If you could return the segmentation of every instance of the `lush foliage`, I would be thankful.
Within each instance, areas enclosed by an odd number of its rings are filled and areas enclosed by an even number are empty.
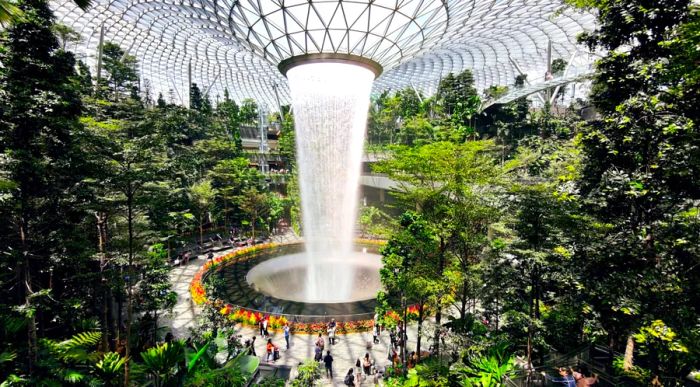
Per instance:
[[[436,137],[436,127],[445,128],[447,118],[458,135],[459,103],[469,107],[472,90],[455,86],[457,75],[445,78],[432,108],[411,112],[400,110],[402,93],[390,97],[375,117],[406,126],[408,113],[427,116],[434,131],[417,141],[402,141],[400,136],[381,141],[405,145],[385,148],[388,158],[374,167],[400,184],[395,195],[399,209],[417,211],[422,226],[410,234],[406,221],[393,234],[383,256],[388,266],[439,256],[459,268],[463,279],[454,295],[459,316],[449,323],[453,330],[446,346],[488,347],[506,338],[526,363],[540,364],[551,351],[567,352],[593,342],[626,353],[602,371],[642,383],[676,383],[697,365],[699,356],[698,277],[698,170],[700,151],[698,140],[698,6],[688,1],[571,1],[570,3],[598,11],[600,28],[581,37],[583,43],[606,52],[598,64],[591,100],[600,116],[585,123],[573,110],[564,111],[548,105],[534,110],[526,99],[489,107],[465,136]],[[497,364],[486,358],[471,364],[467,383],[478,384],[478,368]],[[387,272],[381,277],[387,289],[397,288],[398,276]],[[508,89],[502,85],[486,89],[487,98],[496,99]],[[379,294],[380,308],[391,300],[384,294]],[[439,283],[446,286],[453,280],[447,275]],[[483,324],[475,324],[470,315],[477,314]],[[560,70],[566,63],[560,60],[554,64]],[[520,76],[513,88],[526,81]]]
[[[381,275],[385,291],[377,295],[381,322],[392,328],[404,319],[418,322],[418,357],[429,347],[431,357],[389,385],[496,385],[511,374],[516,353],[527,366],[545,362],[546,355],[596,343],[625,353],[602,370],[634,384],[675,383],[700,363],[699,283],[700,119],[700,12],[696,1],[684,0],[568,0],[570,4],[596,11],[598,28],[581,36],[581,43],[601,52],[590,100],[598,116],[584,122],[577,112],[587,101],[567,107],[553,105],[533,106],[528,98],[482,108],[528,80],[520,74],[511,85],[492,85],[479,94],[470,69],[443,77],[433,97],[410,88],[377,95],[370,108],[368,140],[378,159],[373,169],[395,181],[393,208],[365,206],[357,222],[364,237],[387,236]],[[206,271],[272,246],[262,245],[214,259],[196,275],[189,290],[193,301],[204,306],[205,319],[190,344],[163,338],[159,321],[176,302],[168,280],[174,256],[207,241],[222,226],[248,238],[269,234],[284,216],[297,228],[300,208],[296,177],[293,118],[287,108],[273,119],[279,124],[280,154],[292,171],[287,182],[280,183],[252,168],[242,146],[240,128],[257,124],[261,112],[255,100],[231,101],[228,92],[215,105],[200,85],[190,84],[185,94],[151,95],[150,81],[139,78],[138,60],[113,41],[101,46],[102,68],[97,74],[65,50],[80,34],[55,22],[46,0],[0,2],[0,217],[0,291],[0,379],[14,385],[242,384],[249,365],[235,339],[235,325],[254,324],[266,316],[206,298],[217,285],[203,283]],[[369,330],[371,320],[339,324],[339,333]],[[297,334],[323,331],[321,323],[291,324]],[[302,366],[300,384],[312,384],[318,371],[311,365]],[[283,316],[269,316],[273,330],[288,322]],[[566,67],[565,59],[557,57],[552,66],[555,73]],[[220,351],[228,356],[224,364],[215,362]]]
[[[139,79],[138,61],[115,42],[104,42],[101,53],[103,65],[99,74],[91,74],[90,69],[65,49],[81,35],[67,27],[56,24],[46,1],[30,0],[15,2],[22,18],[0,18],[4,24],[0,46],[0,215],[6,220],[1,226],[0,287],[4,296],[0,301],[1,339],[3,343],[0,381],[9,380],[16,384],[89,383],[86,375],[82,380],[75,370],[124,384],[138,377],[143,360],[139,354],[163,339],[160,319],[176,302],[168,274],[176,255],[195,244],[194,231],[200,243],[213,236],[206,231],[222,225],[241,227],[240,234],[267,234],[284,213],[285,202],[266,188],[265,177],[250,166],[242,151],[239,130],[242,123],[254,123],[258,115],[255,101],[246,101],[241,108],[226,95],[215,108],[197,85],[191,85],[189,109],[177,106],[160,95],[154,104],[148,79]],[[56,344],[85,331],[98,332],[99,342],[90,343],[89,359],[65,358],[74,353]],[[255,190],[258,200],[254,212],[244,211],[248,190]]]

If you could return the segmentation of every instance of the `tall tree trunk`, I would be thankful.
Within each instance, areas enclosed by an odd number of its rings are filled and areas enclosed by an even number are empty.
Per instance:
[[[110,331],[112,340],[111,344],[113,352],[115,351],[119,342],[120,337],[119,332],[119,324],[120,314],[118,314],[121,310],[118,306],[118,302],[115,302],[115,299],[113,289],[109,286],[107,287],[108,297],[108,311]]]
[[[495,328],[498,333],[499,328],[500,312],[499,302],[499,298],[497,295],[495,301],[496,302],[495,321]]]
[[[106,215],[102,212],[95,212],[97,232],[98,234],[98,251],[100,258],[100,285],[102,288],[102,294],[103,294],[101,306],[102,322],[102,347],[105,352],[109,349],[110,338],[108,312],[108,304],[109,300],[108,283],[105,272],[107,265],[105,253],[106,241],[106,233],[104,229],[106,228]]]
[[[535,318],[539,320],[541,316],[540,311],[540,283],[539,278],[536,274],[534,284],[534,314]]]
[[[435,316],[436,330],[434,336],[433,352],[439,360],[440,349],[440,345],[441,325],[441,319],[442,313],[441,308],[442,307],[438,306]]]
[[[203,218],[204,218],[202,214],[200,213],[199,219],[199,223],[200,241],[200,245],[203,245]]]
[[[466,314],[467,310],[466,309],[468,301],[469,301],[467,296],[468,290],[467,280],[466,279],[463,281],[462,292],[462,298],[460,308],[460,317],[462,320],[466,318]]]
[[[435,319],[436,323],[436,330],[434,336],[434,352],[439,359],[440,345],[440,341],[442,308],[442,299],[443,295],[439,293],[438,294]],[[445,252],[447,248],[447,244],[444,237],[440,237],[440,251],[438,269],[438,274],[441,278],[444,274],[445,262]],[[467,298],[466,293],[466,279],[465,282],[465,292],[463,295],[465,300]],[[420,307],[420,313],[423,314],[423,304]],[[419,355],[420,357],[420,350]]]
[[[624,356],[623,369],[627,371],[631,370],[633,366],[634,344],[634,337],[630,334],[627,339],[627,342],[625,351]]]
[[[534,310],[535,296],[534,294],[535,290],[534,281],[534,275],[531,279],[530,289],[529,310],[529,315],[528,324],[527,331],[528,329],[527,346],[527,353],[528,367],[530,367],[532,363],[532,320],[534,317]]]
[[[19,233],[22,249],[21,247],[22,260],[20,276],[21,283],[19,288],[23,290],[22,295],[25,307],[31,308],[31,297],[33,293],[31,286],[31,277],[29,257],[30,253],[27,244],[26,226],[25,222],[26,216],[20,214],[19,225]],[[35,313],[31,313],[27,326],[28,362],[28,369],[30,374],[34,371],[34,366],[37,362],[38,358],[38,337],[36,327],[36,320]],[[27,208],[23,203],[20,208]],[[24,214],[24,210],[20,213]]]
[[[158,321],[158,313],[157,308],[154,312],[153,321],[153,344],[156,345],[158,341],[157,339]]]
[[[134,280],[133,275],[133,246],[134,242],[133,217],[133,194],[131,185],[130,184],[127,193],[127,211],[128,233],[128,272],[127,295],[127,314],[126,335],[125,358],[129,359],[131,354],[131,332],[133,313],[133,293],[132,284]],[[128,387],[129,383],[129,377],[130,371],[128,362],[126,361],[124,371],[124,386]]]
[[[421,344],[422,328],[424,313],[423,307],[422,303],[418,306],[419,312],[418,320],[417,335],[417,339],[416,352],[418,360],[420,360],[421,356]]]
[[[224,207],[224,235],[226,235],[225,233],[228,232],[228,210],[227,201],[224,195],[222,195],[223,197]]]

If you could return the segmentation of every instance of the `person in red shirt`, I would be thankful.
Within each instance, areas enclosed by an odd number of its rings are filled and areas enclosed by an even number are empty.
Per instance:
[[[276,346],[272,343],[271,339],[268,339],[266,347],[267,357],[267,362],[271,362],[277,359],[275,357],[275,352],[279,351],[278,350]]]

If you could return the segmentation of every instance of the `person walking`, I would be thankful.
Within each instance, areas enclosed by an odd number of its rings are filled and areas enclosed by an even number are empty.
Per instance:
[[[325,346],[325,342],[323,338],[321,333],[318,334],[318,338],[316,341],[316,346],[318,346],[323,352],[323,350]]]
[[[285,323],[283,328],[285,341],[286,343],[286,349],[289,349],[290,347],[290,328],[288,323]]]
[[[364,372],[365,375],[367,376],[371,375],[372,359],[371,361],[369,353],[366,353],[364,359],[363,357],[362,365]]]
[[[327,327],[327,330],[329,338],[329,345],[334,345],[335,343],[335,334],[337,325],[335,319],[333,318]]]
[[[355,386],[355,378],[353,374],[353,368],[350,368],[346,375],[344,379],[344,384],[347,386]]]
[[[264,318],[260,320],[258,324],[260,333],[261,336],[265,336],[264,325],[263,326],[264,319]]]
[[[271,339],[268,339],[266,347],[267,356],[267,360],[268,362],[272,362],[276,360],[276,358],[275,354],[278,350],[276,346],[273,344]]]
[[[264,335],[267,339],[269,336],[268,326],[269,322],[269,316],[263,320],[263,327]]]
[[[373,342],[374,344],[378,344],[380,342],[379,339],[379,328],[377,323],[375,321],[373,328]]]
[[[327,351],[326,355],[323,359],[324,365],[325,363],[326,376],[330,379],[332,380],[333,376],[332,369],[333,358],[331,355],[330,351]]]
[[[317,345],[315,345],[314,354],[314,359],[315,361],[320,362],[322,361],[322,349]]]
[[[256,336],[254,336],[253,335],[252,340],[248,341],[248,343],[247,347],[249,348],[249,352],[251,356],[257,356],[255,350],[255,344]]]

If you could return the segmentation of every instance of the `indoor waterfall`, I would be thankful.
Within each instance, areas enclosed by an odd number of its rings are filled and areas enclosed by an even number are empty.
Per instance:
[[[322,62],[304,64],[293,67],[287,72],[291,93],[295,124],[298,169],[303,219],[302,225],[308,263],[306,293],[308,302],[333,302],[349,298],[352,291],[354,275],[347,272],[347,265],[339,265],[336,271],[321,263],[325,260],[347,260],[360,253],[353,252],[354,229],[357,215],[358,189],[370,92],[375,74],[365,67],[344,63]]]

